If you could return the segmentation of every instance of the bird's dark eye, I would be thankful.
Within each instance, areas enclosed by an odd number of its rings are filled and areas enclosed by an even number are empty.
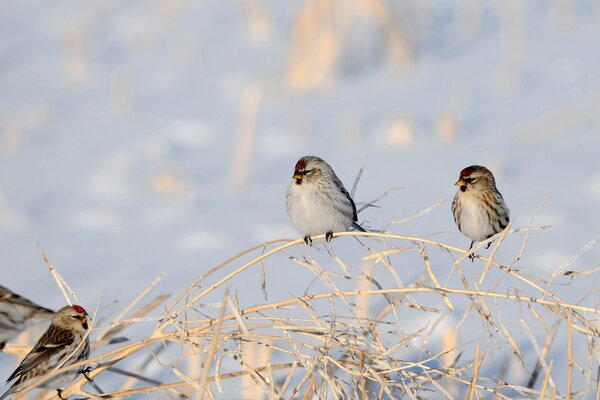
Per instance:
[[[462,179],[467,183],[471,183],[475,182],[475,178],[469,177]]]

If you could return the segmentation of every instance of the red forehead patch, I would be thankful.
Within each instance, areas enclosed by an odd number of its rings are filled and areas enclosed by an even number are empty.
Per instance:
[[[77,313],[82,314],[87,314],[84,308],[78,305],[73,305],[72,307]]]
[[[302,158],[296,163],[295,168],[297,170],[302,170],[306,168],[307,163],[305,159],[306,158]]]
[[[467,177],[471,175],[477,168],[477,166],[470,166],[465,168],[460,172],[460,176],[463,177]]]

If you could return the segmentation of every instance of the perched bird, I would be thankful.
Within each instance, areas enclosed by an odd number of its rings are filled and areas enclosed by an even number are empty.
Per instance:
[[[2,349],[7,341],[12,339],[19,335],[22,331],[29,327],[36,319],[45,318],[49,318],[54,314],[53,310],[41,306],[13,292],[0,284],[0,349]]]
[[[348,231],[351,227],[360,231],[366,232],[357,222],[357,213],[355,203],[329,164],[315,156],[304,156],[296,163],[292,182],[287,191],[286,200],[287,212],[294,227],[304,235],[304,240],[306,244],[312,243],[311,236],[324,233],[327,243],[332,239],[334,231]]]
[[[493,174],[483,166],[474,165],[465,168],[461,171],[458,181],[454,184],[460,186],[452,202],[452,210],[455,221],[460,231],[472,241],[469,250],[473,247],[474,242],[483,241],[503,230],[509,224],[509,211],[500,192],[497,190]]]
[[[87,335],[88,329],[88,315],[83,307],[76,305],[64,307],[57,311],[51,322],[50,326],[8,379],[7,382],[14,381],[10,389],[1,396],[0,400],[20,391],[34,382],[42,376],[61,366],[70,365],[88,358],[90,349],[89,339]],[[72,370],[56,376],[39,386],[48,389],[56,389],[60,398],[61,388],[75,380],[80,370]]]

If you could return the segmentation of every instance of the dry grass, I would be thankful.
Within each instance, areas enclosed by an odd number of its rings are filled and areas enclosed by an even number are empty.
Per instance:
[[[416,398],[590,398],[596,395],[598,358],[595,342],[598,335],[596,293],[577,293],[578,303],[553,293],[555,277],[528,276],[517,267],[524,245],[512,265],[501,265],[493,259],[480,256],[471,264],[466,250],[429,239],[392,234],[394,233],[339,233],[332,244],[322,244],[322,236],[315,239],[316,246],[307,248],[301,240],[276,240],[253,247],[212,268],[168,304],[164,295],[147,299],[161,280],[157,280],[107,326],[96,328],[92,336],[95,350],[91,359],[93,385],[82,378],[64,392],[92,398],[119,398],[131,396],[218,398]],[[261,298],[261,285],[254,284],[268,277],[273,268],[293,270],[299,268],[314,279],[304,288],[287,280],[284,290],[265,290],[274,282],[262,281],[264,295],[278,298],[251,305],[246,298]],[[143,320],[155,323],[141,339],[105,346],[132,323],[139,329]],[[496,237],[490,255],[500,255],[502,240],[535,228],[507,229]],[[556,338],[562,337],[567,349],[552,348]],[[164,311],[156,318],[145,316],[160,306]],[[345,248],[344,255],[332,253],[334,248]],[[572,280],[586,275],[566,274]],[[474,250],[482,254],[483,243]],[[359,242],[347,236],[361,237]],[[81,368],[83,364],[68,367]]]

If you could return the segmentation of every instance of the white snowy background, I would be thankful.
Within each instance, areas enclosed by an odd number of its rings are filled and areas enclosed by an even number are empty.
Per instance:
[[[389,228],[397,233],[428,237],[466,248],[469,241],[458,233],[449,210],[459,169],[472,164],[487,165],[496,175],[497,183],[511,210],[515,227],[528,226],[542,200],[549,198],[533,225],[551,225],[550,229],[532,234],[521,262],[532,273],[551,273],[600,234],[600,7],[599,1],[373,1],[319,0],[201,1],[28,1],[0,3],[0,283],[46,306],[58,308],[65,303],[39,254],[38,243],[88,308],[93,309],[102,297],[101,312],[112,313],[130,301],[160,273],[167,273],[159,290],[178,294],[209,268],[248,247],[279,237],[298,238],[286,216],[284,196],[296,158],[310,153],[328,160],[349,189],[365,157],[369,159],[354,199],[366,203],[393,186],[403,187],[358,216],[375,229],[420,211],[443,199],[447,203],[419,219]],[[312,278],[305,270],[292,268],[284,273],[267,271],[268,290],[302,293]],[[600,250],[594,246],[567,268],[586,269],[600,265]],[[259,280],[233,284],[251,303],[262,301]],[[518,250],[523,236],[514,236],[499,253],[499,260],[511,260]],[[575,303],[583,293],[571,286],[556,287],[557,294]],[[14,357],[0,355],[0,377],[7,376],[17,363]],[[340,253],[356,243],[346,239],[331,245]],[[396,270],[408,282],[423,271]],[[599,285],[592,274],[585,291]]]

